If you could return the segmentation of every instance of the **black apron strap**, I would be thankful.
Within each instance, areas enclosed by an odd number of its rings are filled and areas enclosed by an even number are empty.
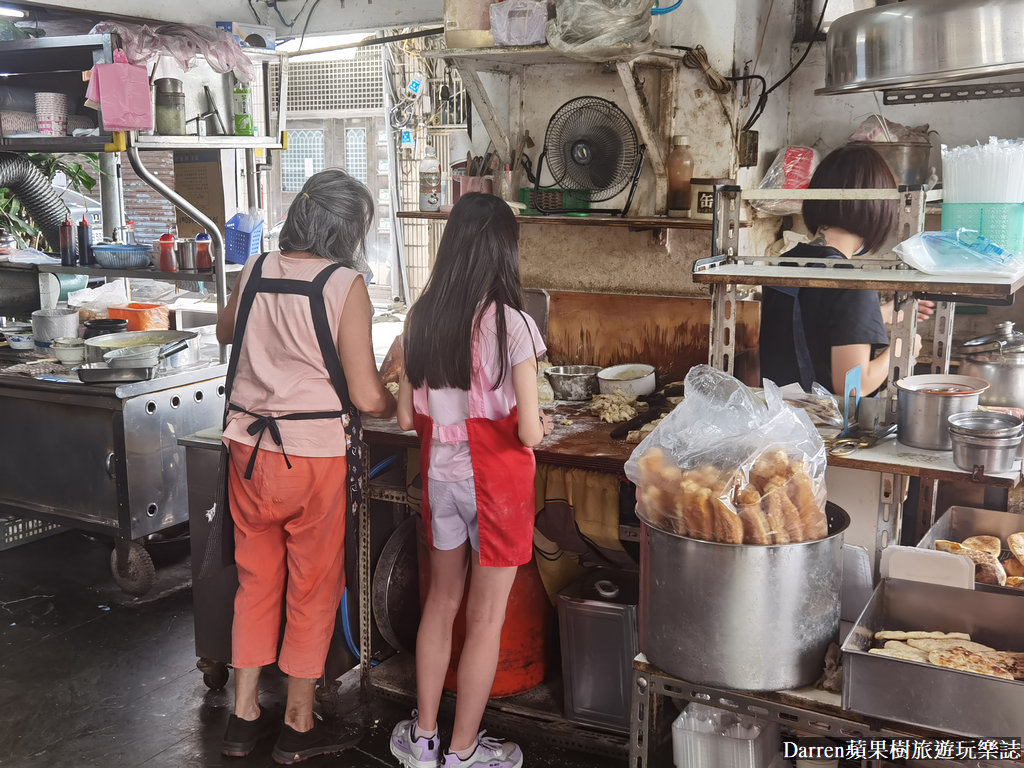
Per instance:
[[[792,328],[794,349],[798,367],[799,377],[799,383],[805,392],[810,392],[815,376],[814,368],[806,338],[802,317],[800,298],[800,288],[792,287],[770,286],[764,290],[773,290],[791,297],[793,302],[792,317]]]
[[[263,253],[259,256],[254,265],[239,301],[237,309],[228,368],[225,379],[225,404],[229,403],[234,379],[236,372],[243,339],[249,315],[256,295],[259,291],[262,273],[262,267],[267,254]],[[228,409],[226,405],[224,415],[225,425]]]

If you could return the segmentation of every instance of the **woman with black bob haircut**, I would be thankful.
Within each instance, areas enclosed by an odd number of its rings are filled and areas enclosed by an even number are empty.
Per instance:
[[[387,419],[395,412],[396,402],[384,387],[377,372],[371,338],[372,308],[363,275],[368,274],[363,241],[373,219],[373,199],[366,187],[340,169],[329,169],[310,177],[290,206],[277,251],[250,258],[217,324],[217,340],[233,345],[225,385],[226,412],[224,438],[228,451],[228,499],[234,530],[238,585],[234,606],[231,660],[235,678],[235,699],[221,748],[225,756],[248,756],[267,727],[269,716],[259,703],[260,669],[275,662],[288,677],[286,707],[272,759],[284,765],[353,746],[357,738],[329,727],[313,713],[315,682],[322,675],[344,584],[346,518],[359,505],[362,453],[360,412]]]
[[[835,393],[843,393],[847,373],[856,366],[861,366],[861,395],[869,395],[885,384],[889,370],[890,343],[878,291],[857,289],[788,288],[766,287],[762,297],[760,343],[761,376],[781,386],[798,381],[807,392],[815,381]],[[895,231],[898,217],[897,200],[805,200],[801,211],[812,240],[783,254],[800,258],[851,259],[880,248]],[[895,189],[896,180],[882,157],[870,146],[850,144],[833,151],[820,162],[809,183],[810,189]],[[919,307],[919,319],[931,313],[930,304]],[[915,357],[921,345],[917,337],[914,352]]]

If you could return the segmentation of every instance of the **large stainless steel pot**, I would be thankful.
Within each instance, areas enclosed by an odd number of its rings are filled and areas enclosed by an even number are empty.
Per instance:
[[[977,410],[980,394],[988,388],[987,380],[969,376],[946,374],[926,374],[905,377],[897,381],[897,440],[905,445],[931,450],[950,450],[952,446],[947,418],[954,413]]]
[[[843,534],[851,519],[839,506],[826,504],[830,534],[824,539],[796,544],[760,546],[723,544],[698,540],[663,531],[643,523],[640,562],[639,650],[661,670],[690,682],[737,690],[774,691],[809,685],[820,676],[827,647],[838,638]]]
[[[1020,0],[907,0],[850,13],[837,18],[828,29],[825,47],[826,63],[826,86],[817,93],[840,93],[915,85],[919,86],[1024,71],[1024,2]]]
[[[980,397],[980,405],[1024,408],[1024,334],[1014,330],[1014,322],[997,323],[995,333],[965,342],[963,346],[964,353],[959,372],[965,375],[979,377],[989,382],[990,386]]]
[[[188,343],[185,349],[160,361],[156,370],[160,371],[185,367],[200,360],[201,354],[198,333],[190,331],[178,331],[163,330],[159,331],[131,331],[97,336],[85,340],[87,362],[103,362],[104,353],[117,349],[134,346],[147,345],[162,346],[171,342],[185,339]]]

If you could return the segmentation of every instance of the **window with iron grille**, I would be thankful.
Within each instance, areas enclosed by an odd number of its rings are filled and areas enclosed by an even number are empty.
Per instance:
[[[367,180],[368,160],[366,129],[362,127],[347,127],[345,131],[345,153],[346,171],[353,177],[366,184]]]
[[[324,133],[323,129],[300,129],[289,131],[289,148],[281,153],[282,191],[296,193],[301,191],[303,184],[311,176],[325,168]]]
[[[382,67],[380,45],[360,49],[353,59],[326,61],[293,62],[289,64],[288,90],[287,99],[289,112],[310,112],[353,109],[379,109],[383,107]],[[279,66],[273,65],[270,72],[272,101],[271,108],[277,110],[278,85],[280,74]]]

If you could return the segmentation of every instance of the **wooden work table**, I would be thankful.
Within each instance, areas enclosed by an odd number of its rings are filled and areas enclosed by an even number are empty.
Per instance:
[[[631,454],[636,445],[609,437],[615,425],[601,422],[589,410],[589,403],[560,401],[543,409],[554,417],[554,430],[535,450],[537,463],[588,469],[607,473],[622,474],[624,464]],[[419,447],[419,442],[414,432],[400,430],[397,421],[363,417],[364,440],[371,446]],[[570,420],[572,424],[561,424],[561,420]]]

